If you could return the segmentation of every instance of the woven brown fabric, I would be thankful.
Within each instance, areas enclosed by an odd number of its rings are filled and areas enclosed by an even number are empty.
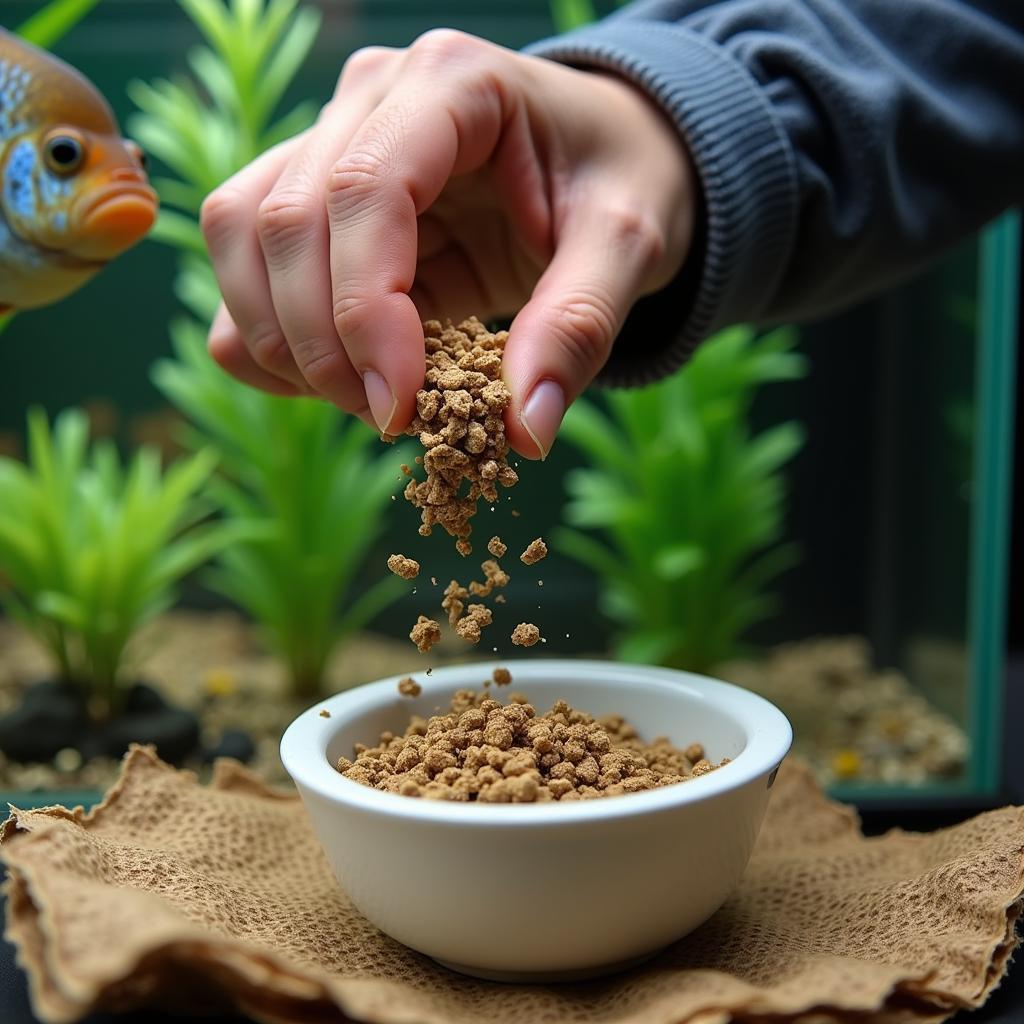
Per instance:
[[[334,880],[296,797],[271,789],[233,762],[220,762],[210,787],[164,764],[145,748],[128,754],[121,780],[93,813],[57,808],[13,812],[3,828],[1,854],[9,869],[7,932],[29,974],[35,1012],[46,1021],[71,1021],[95,1009],[150,1005],[208,1008],[221,1000],[265,1021],[365,1021],[380,1024],[514,1024],[589,1022],[604,1024],[745,1024],[943,1021],[958,1008],[978,1006],[998,983],[1013,948],[1024,883],[1024,811],[1009,807],[936,834],[863,838],[853,813],[825,798],[802,765],[787,763],[780,772],[756,851],[740,888],[708,923],[643,966],[617,976],[573,985],[502,985],[456,976],[381,934],[354,910]]]

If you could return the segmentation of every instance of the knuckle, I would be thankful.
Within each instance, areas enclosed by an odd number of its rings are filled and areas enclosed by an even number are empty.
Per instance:
[[[379,46],[368,46],[355,51],[345,62],[342,69],[340,82],[346,83],[377,72],[389,63],[394,55],[394,51],[388,48]]]
[[[415,62],[433,66],[442,66],[454,61],[462,60],[478,52],[481,44],[480,40],[466,33],[451,28],[436,28],[427,31],[418,37],[409,48],[410,58]]]
[[[247,347],[254,362],[263,369],[272,372],[288,367],[292,360],[287,343],[277,326],[270,324],[259,324],[250,330],[247,340]]]
[[[346,361],[340,348],[331,346],[317,347],[309,346],[301,360],[301,372],[308,384],[316,391],[326,393],[335,388],[346,369]]]
[[[366,300],[354,297],[340,297],[335,300],[333,308],[333,314],[336,331],[343,342],[347,339],[359,334],[370,321],[373,316],[369,304]]]
[[[611,348],[616,332],[616,317],[610,303],[598,294],[579,290],[562,306],[558,317],[552,325],[556,339],[570,359],[574,367],[583,374],[592,374],[596,365],[603,364]]]
[[[299,235],[305,235],[316,215],[309,197],[275,191],[269,194],[260,204],[257,210],[257,233],[262,245],[274,248],[279,248],[287,245]]]
[[[653,271],[663,259],[667,250],[667,240],[665,234],[650,217],[634,209],[624,208],[613,208],[607,212],[606,222],[613,248],[618,255],[641,269],[643,274]]]
[[[242,217],[245,204],[241,195],[232,189],[220,187],[208,195],[201,205],[200,214],[201,229],[208,244],[213,246],[236,230]]]
[[[328,201],[336,203],[359,199],[379,188],[385,179],[390,162],[386,153],[382,147],[367,147],[360,150],[348,153],[333,165],[329,173],[326,185]]]

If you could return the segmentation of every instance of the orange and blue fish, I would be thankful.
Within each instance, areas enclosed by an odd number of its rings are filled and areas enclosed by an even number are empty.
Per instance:
[[[140,241],[154,224],[158,201],[145,173],[143,152],[135,143],[121,137],[113,112],[104,98],[82,74],[56,58],[0,28],[0,311],[31,309],[53,303],[79,288],[114,258]]]

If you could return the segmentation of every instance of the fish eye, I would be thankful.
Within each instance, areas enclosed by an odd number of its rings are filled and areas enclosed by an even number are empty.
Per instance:
[[[80,140],[70,135],[58,134],[47,140],[45,147],[45,158],[48,168],[57,174],[66,175],[73,173],[81,166],[84,158],[84,146]]]

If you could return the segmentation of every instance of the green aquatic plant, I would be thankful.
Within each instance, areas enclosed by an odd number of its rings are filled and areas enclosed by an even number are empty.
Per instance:
[[[151,178],[164,206],[151,237],[205,258],[206,251],[197,219],[202,201],[214,188],[272,146],[308,127],[316,117],[316,104],[303,101],[278,118],[275,113],[315,41],[321,15],[312,7],[299,7],[296,0],[178,0],[183,9],[202,34],[207,43],[190,51],[187,58],[193,77],[131,83],[128,93],[140,111],[129,119],[128,127],[145,149],[171,172]]]
[[[44,413],[36,408],[28,414],[28,463],[0,457],[0,600],[11,616],[21,622],[48,650],[62,678],[77,685],[111,711],[117,708],[127,647],[141,625],[172,605],[178,581],[242,535],[244,529],[234,524],[205,522],[210,507],[199,495],[215,467],[216,455],[203,449],[163,470],[158,452],[143,447],[125,464],[109,440],[90,445],[86,413],[74,408],[59,414],[52,429]]]
[[[794,351],[794,332],[784,328],[760,337],[751,329],[737,326],[702,344],[685,370],[646,390],[608,392],[604,412],[593,401],[581,400],[568,412],[561,435],[587,455],[590,465],[568,474],[565,518],[573,527],[599,531],[600,538],[580,529],[562,528],[556,540],[560,550],[591,568],[600,577],[602,609],[619,628],[615,653],[624,660],[652,662],[701,672],[736,654],[742,632],[772,611],[768,583],[796,558],[794,546],[782,543],[786,491],[781,469],[803,444],[802,428],[790,421],[753,435],[748,422],[750,405],[758,389],[769,382],[797,379],[805,373],[805,359]]]
[[[101,0],[52,0],[16,27],[15,33],[27,41],[39,47],[49,49],[73,28],[98,4]]]
[[[390,448],[385,459],[376,452],[377,436],[357,419],[343,416],[329,403],[312,399],[284,399],[259,392],[228,377],[206,354],[203,330],[192,320],[181,319],[171,330],[177,359],[158,362],[153,375],[158,386],[191,423],[187,442],[194,446],[212,444],[220,455],[220,474],[210,483],[210,495],[231,521],[254,525],[260,535],[221,551],[208,580],[212,587],[245,609],[261,627],[269,647],[285,661],[294,693],[312,697],[319,689],[324,666],[336,644],[398,598],[406,588],[390,573],[355,596],[357,576],[382,528],[385,511],[396,488],[397,466],[411,456]]]

